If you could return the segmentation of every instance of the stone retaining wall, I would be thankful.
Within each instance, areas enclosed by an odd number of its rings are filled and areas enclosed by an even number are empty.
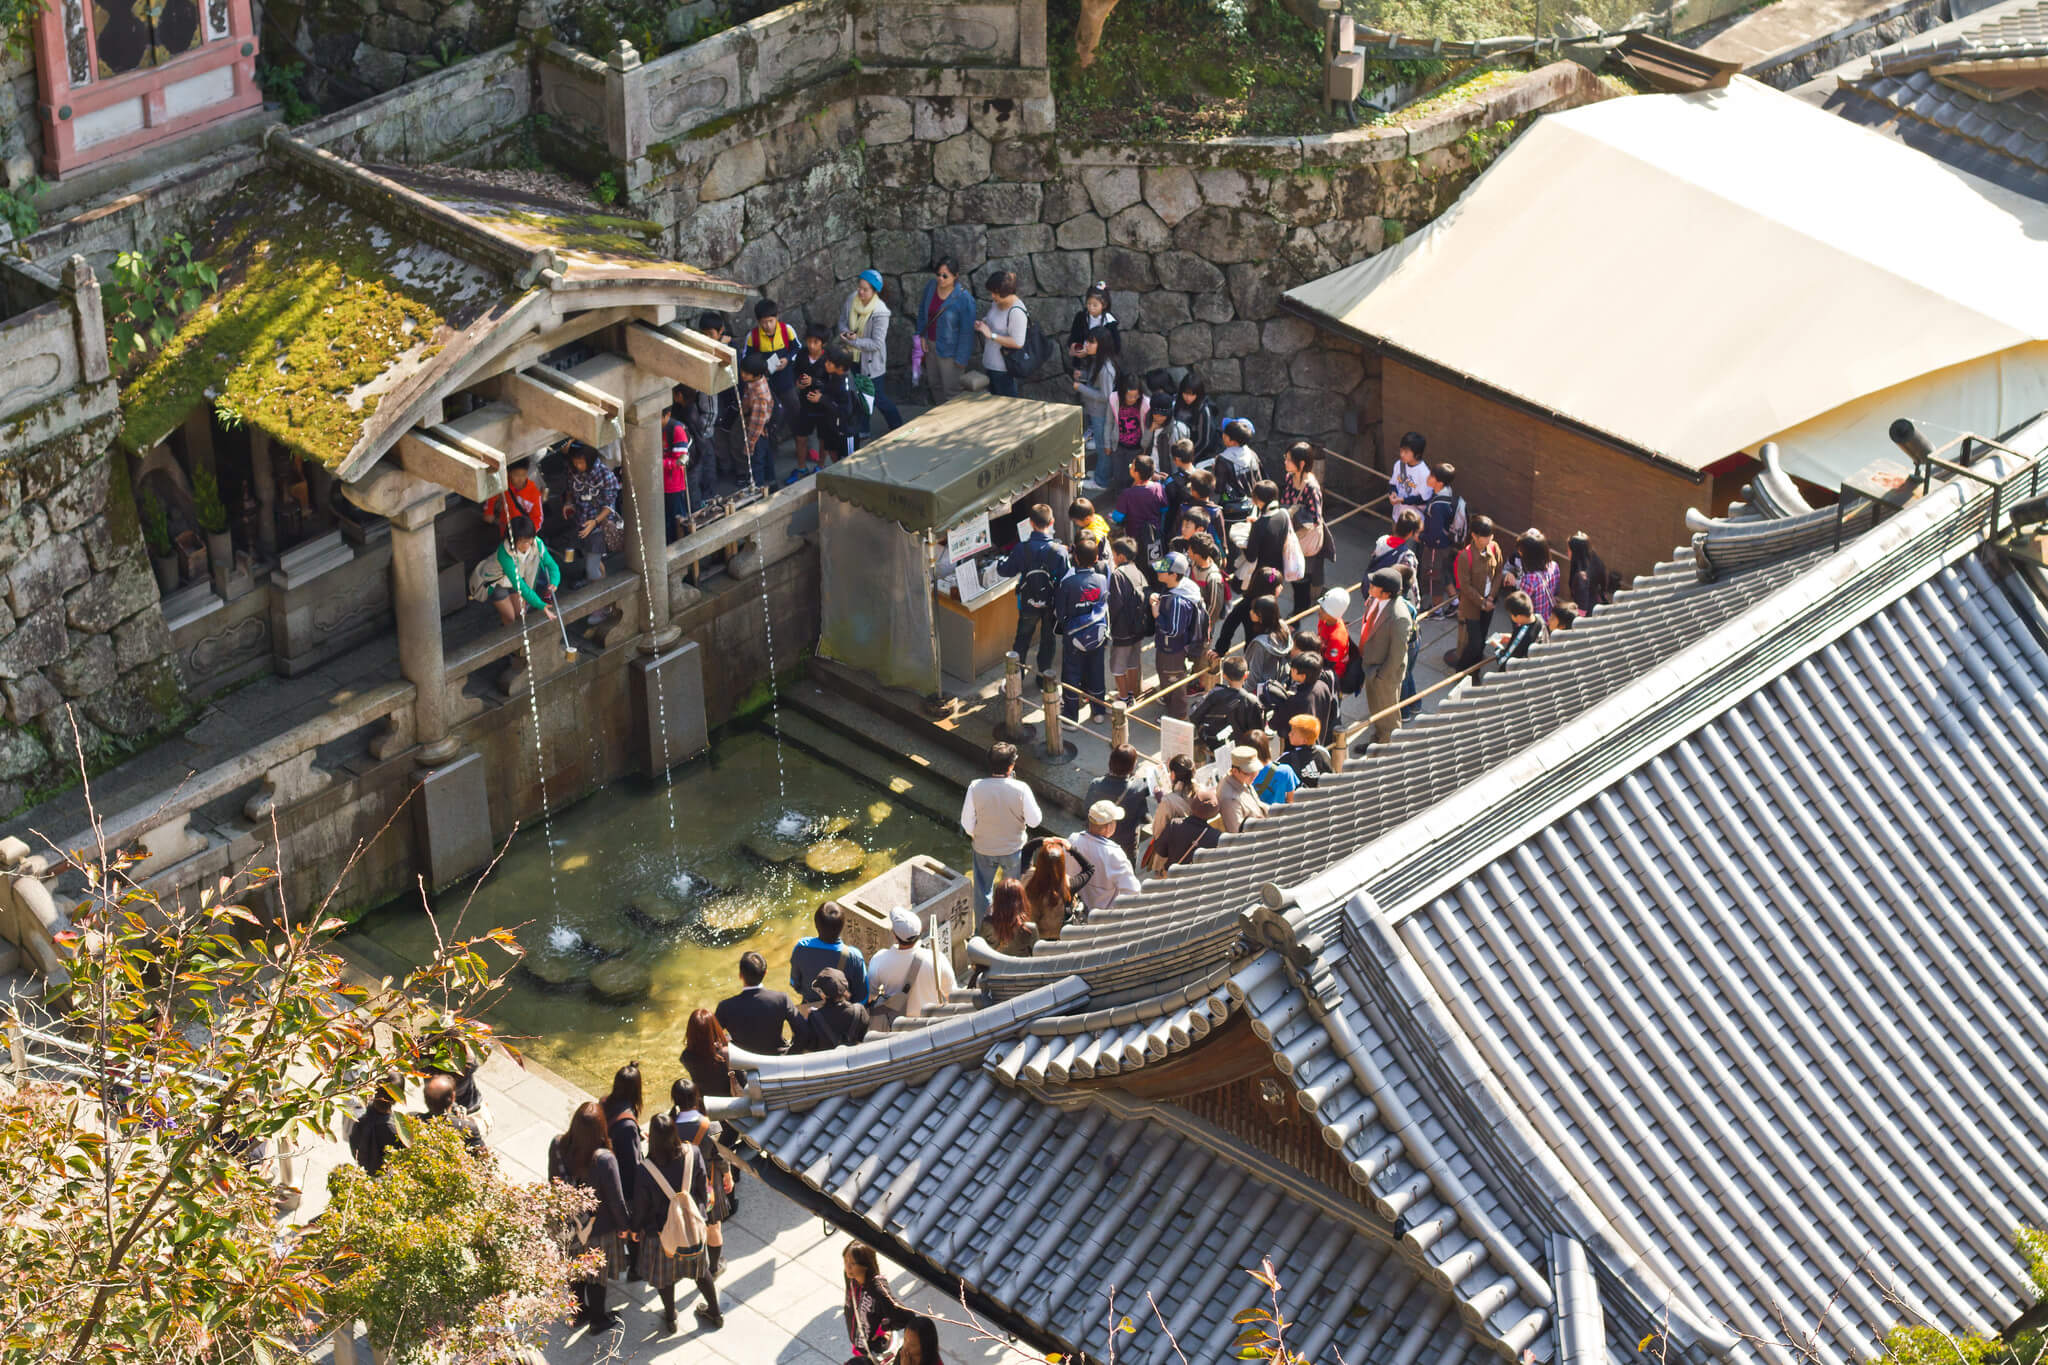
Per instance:
[[[1378,454],[1369,357],[1277,309],[1282,290],[1364,258],[1441,212],[1529,117],[1602,97],[1597,80],[1573,63],[1558,63],[1406,122],[1322,136],[1096,147],[1062,144],[1044,71],[1017,69],[895,69],[854,71],[651,147],[627,166],[635,207],[667,228],[672,254],[753,286],[782,304],[786,320],[833,322],[857,272],[871,265],[883,273],[893,309],[892,374],[906,375],[910,322],[936,254],[953,254],[976,288],[996,267],[1017,271],[1026,304],[1049,332],[1062,336],[1090,281],[1106,281],[1123,328],[1127,360],[1140,370],[1192,368],[1207,377],[1218,410],[1252,419],[1270,456],[1291,439],[1311,439],[1369,460]],[[1059,376],[1035,386],[1040,397],[1072,397]]]

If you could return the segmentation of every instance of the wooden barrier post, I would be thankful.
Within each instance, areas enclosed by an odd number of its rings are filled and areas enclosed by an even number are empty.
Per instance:
[[[1013,743],[1021,743],[1030,738],[1033,728],[1023,721],[1022,682],[1022,667],[1020,655],[1013,650],[1005,653],[1003,689],[1003,717],[996,730],[996,738]]]
[[[1062,734],[1061,695],[1058,680],[1051,672],[1042,672],[1038,675],[1043,717],[1043,760],[1049,764],[1062,764],[1071,760],[1076,754],[1065,742]]]

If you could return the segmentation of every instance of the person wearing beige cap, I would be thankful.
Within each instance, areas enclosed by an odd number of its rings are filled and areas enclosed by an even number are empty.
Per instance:
[[[872,994],[869,1004],[871,1018],[877,1025],[891,1025],[901,1017],[916,1018],[948,997],[958,984],[951,962],[929,944],[919,945],[923,934],[922,918],[915,912],[900,904],[891,911],[890,922],[895,945],[877,952],[867,967]]]
[[[1115,840],[1116,828],[1124,813],[1122,807],[1114,801],[1098,800],[1087,810],[1088,829],[1069,838],[1065,852],[1069,882],[1081,906],[1089,913],[1110,907],[1121,895],[1138,893],[1140,886],[1130,860]]]
[[[1257,750],[1249,745],[1238,745],[1230,751],[1230,768],[1218,787],[1217,794],[1222,827],[1225,833],[1237,833],[1247,821],[1263,817],[1266,808],[1253,790],[1253,783],[1262,765]]]

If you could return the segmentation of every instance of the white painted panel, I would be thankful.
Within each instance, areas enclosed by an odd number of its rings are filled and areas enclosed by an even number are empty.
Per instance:
[[[166,86],[164,90],[166,119],[174,119],[230,100],[234,94],[234,74],[232,65],[223,65],[212,70]]]
[[[144,101],[139,97],[120,102],[101,109],[82,114],[74,119],[74,147],[80,150],[138,131],[144,127]]]

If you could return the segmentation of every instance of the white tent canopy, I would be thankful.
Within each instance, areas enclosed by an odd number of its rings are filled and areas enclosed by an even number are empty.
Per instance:
[[[1722,90],[1618,99],[1541,119],[1438,220],[1392,249],[1287,293],[1290,303],[1333,324],[1692,470],[1777,438],[1791,473],[1833,486],[1883,452],[1885,424],[1902,415],[1995,435],[2048,386],[2048,311],[2048,209],[1758,84],[1741,78]],[[1955,384],[1915,382],[1945,370]]]

